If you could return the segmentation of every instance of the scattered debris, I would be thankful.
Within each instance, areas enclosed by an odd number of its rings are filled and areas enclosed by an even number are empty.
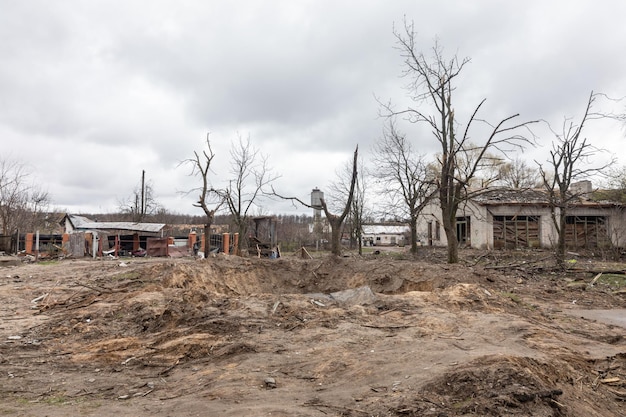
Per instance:
[[[297,252],[299,253],[299,257],[303,259],[313,259],[313,258],[304,246]]]
[[[574,298],[581,307],[597,310],[623,308],[624,298],[596,280],[593,291],[580,292],[565,280],[588,283],[579,269],[603,271],[620,269],[624,265],[589,262],[581,254],[576,271],[546,268],[545,252],[470,252],[458,266],[445,264],[445,254],[425,247],[417,259],[397,260],[390,256],[317,257],[284,256],[279,262],[223,255],[209,260],[148,258],[134,260],[121,269],[118,261],[71,260],[47,264],[22,264],[5,276],[0,291],[0,362],[5,368],[6,387],[0,388],[0,407],[10,413],[61,415],[57,403],[80,401],[82,410],[110,407],[111,412],[129,415],[190,415],[257,414],[366,416],[371,415],[457,416],[472,415],[574,415],[573,409],[597,415],[622,415],[626,393],[623,388],[626,380],[625,330],[620,326],[567,314]],[[495,264],[518,267],[501,269],[485,269]],[[524,301],[512,303],[507,294],[518,296]]]
[[[270,377],[266,377],[264,380],[264,384],[265,388],[269,389],[273,389],[277,387],[275,378]]]
[[[276,259],[281,257],[280,248],[278,245],[274,246],[270,243],[261,241],[255,237],[250,237],[251,244],[255,246],[257,251],[257,258],[263,258]]]
[[[593,287],[598,280],[602,275],[602,272],[599,272],[588,285],[588,289],[589,288]]]
[[[50,293],[46,293],[42,295],[31,300],[31,303],[37,303],[44,300],[49,294]]]
[[[371,304],[377,301],[378,297],[374,294],[369,286],[362,286],[360,287],[331,293],[330,296],[333,300],[344,303],[349,304],[355,304],[362,305]]]

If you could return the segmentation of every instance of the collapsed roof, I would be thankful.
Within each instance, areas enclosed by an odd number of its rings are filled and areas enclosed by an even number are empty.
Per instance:
[[[71,230],[86,231],[109,231],[116,230],[133,232],[138,233],[146,233],[157,234],[161,232],[166,225],[161,223],[150,223],[128,222],[100,222],[92,220],[83,216],[67,214],[60,223],[64,225],[69,221]],[[65,230],[68,230],[67,225]]]

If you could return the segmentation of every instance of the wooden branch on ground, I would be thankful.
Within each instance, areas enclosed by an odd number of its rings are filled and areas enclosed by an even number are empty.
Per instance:
[[[370,328],[379,329],[403,329],[407,328],[418,327],[418,325],[379,325],[361,324],[361,326]]]
[[[96,287],[81,283],[77,282],[73,283],[78,286],[81,286],[95,291],[99,293],[98,295],[100,295],[103,293],[112,293],[113,291],[109,289],[98,287]]]
[[[170,372],[180,363],[180,359],[178,359],[174,364],[165,369],[158,373],[159,376],[166,376]]]
[[[626,270],[593,270],[577,268],[578,269],[567,269],[566,272],[575,273],[579,273],[600,274],[624,275],[626,275]]]
[[[300,252],[301,258],[306,259],[313,259],[313,258],[310,254],[306,249],[304,246],[302,246]]]
[[[588,285],[588,288],[591,288],[598,280],[602,275],[603,273],[601,272],[599,273],[598,273]]]
[[[69,305],[66,305],[65,308],[69,310],[72,310],[86,307],[95,303],[102,300],[100,299],[102,298],[98,298],[98,296],[94,296],[93,298],[87,300],[83,299]]]
[[[326,408],[341,412],[343,414],[346,412],[355,413],[359,413],[369,417],[370,413],[366,411],[361,410],[348,407],[338,406],[323,403],[319,402],[314,402],[312,403],[304,403],[303,405],[308,407],[321,408]]]
[[[524,261],[520,263],[508,265],[501,265],[485,266],[484,269],[494,269],[498,270],[503,269],[509,269],[522,267],[538,263],[553,258],[552,254],[550,256],[542,258],[535,260],[528,261]]]

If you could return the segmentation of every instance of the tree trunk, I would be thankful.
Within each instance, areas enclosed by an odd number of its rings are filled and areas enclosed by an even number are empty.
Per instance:
[[[416,255],[418,251],[417,242],[417,217],[413,216],[411,216],[410,223],[410,236],[411,240],[410,249],[411,254]]]
[[[566,239],[566,218],[567,212],[562,207],[559,211],[559,229],[557,245],[556,254],[556,261],[559,266],[563,266],[565,261]]]
[[[331,229],[331,253],[337,256],[341,256],[341,227],[342,223],[336,218],[330,218],[328,219]]]
[[[443,227],[446,235],[447,241],[448,263],[458,263],[459,260],[458,255],[458,241],[456,233],[456,218],[451,215],[449,208],[442,207],[442,213]]]
[[[348,199],[343,211],[340,215],[335,215],[330,213],[324,199],[321,199],[321,204],[327,219],[331,228],[331,253],[337,256],[341,256],[341,242],[342,226],[346,217],[348,214],[352,205],[357,177],[358,146],[357,146],[354,153],[351,184],[348,194]]]
[[[446,230],[446,235],[449,235],[448,239],[453,239],[450,241],[448,241],[448,264],[455,264],[459,262],[459,242],[456,238],[456,232],[449,233]]]
[[[241,254],[243,249],[248,247],[248,227],[247,218],[246,220],[241,222],[237,224],[237,227],[239,235],[238,245],[236,249],[238,252],[238,254]]]
[[[208,223],[204,225],[204,257],[207,258],[210,251],[210,238],[211,232],[210,234],[211,223]]]

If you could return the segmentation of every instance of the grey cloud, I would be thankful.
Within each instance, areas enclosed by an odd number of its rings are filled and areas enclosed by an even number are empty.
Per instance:
[[[554,124],[579,113],[591,89],[617,96],[626,94],[625,28],[621,21],[626,7],[619,2],[528,1],[521,5],[494,0],[441,2],[401,0],[391,2],[365,1],[177,1],[17,1],[0,0],[0,107],[0,142],[46,173],[65,168],[45,178],[58,205],[106,207],[131,190],[141,169],[146,169],[163,199],[180,205],[171,209],[191,211],[188,199],[177,198],[176,190],[190,189],[186,170],[175,166],[202,146],[207,131],[213,132],[222,170],[217,180],[222,180],[230,142],[238,133],[247,136],[280,167],[284,189],[297,192],[325,184],[332,178],[341,154],[346,161],[357,143],[365,156],[381,133],[383,124],[374,96],[406,104],[401,62],[391,28],[401,26],[404,17],[415,22],[419,45],[427,52],[437,35],[447,53],[473,58],[459,80],[456,101],[458,113],[467,115],[482,98],[488,98],[482,116],[490,121],[519,112],[522,119],[544,118]],[[423,152],[437,152],[429,132],[410,124],[402,126]],[[90,169],[103,175],[85,176]]]

